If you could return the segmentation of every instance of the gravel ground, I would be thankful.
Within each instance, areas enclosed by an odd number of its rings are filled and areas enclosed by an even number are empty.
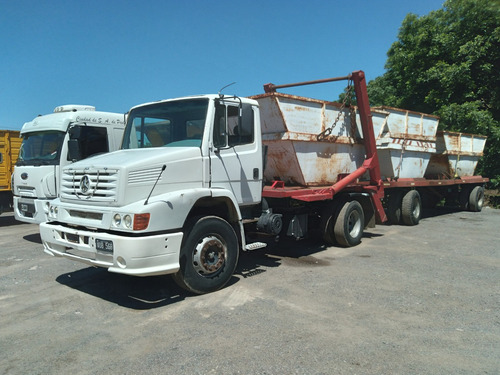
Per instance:
[[[481,213],[455,212],[443,208],[431,212],[415,227],[382,225],[367,231],[360,246],[347,249],[323,246],[311,241],[278,243],[273,248],[242,254],[237,272],[226,289],[207,295],[193,296],[182,291],[167,277],[136,278],[113,274],[75,262],[51,257],[43,253],[37,226],[15,222],[11,214],[0,215],[0,374],[145,374],[500,374],[500,335],[499,246],[500,210],[485,208]]]

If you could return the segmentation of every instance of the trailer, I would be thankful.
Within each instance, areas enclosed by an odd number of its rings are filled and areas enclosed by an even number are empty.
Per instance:
[[[248,98],[218,94],[176,98],[135,106],[129,111],[121,150],[77,162],[62,169],[60,197],[52,201],[48,210],[48,222],[40,224],[41,240],[47,254],[106,268],[111,272],[139,276],[170,274],[180,286],[193,293],[208,293],[223,287],[230,279],[236,267],[240,251],[256,250],[284,236],[298,239],[316,236],[330,245],[355,246],[361,242],[364,229],[388,221],[416,226],[421,216],[422,203],[430,200],[427,196],[455,194],[474,212],[482,208],[483,185],[488,179],[478,176],[463,176],[459,178],[432,177],[426,172],[437,149],[437,117],[391,108],[370,108],[364,73],[358,70],[347,76],[287,85],[265,84],[265,93]],[[291,86],[348,80],[348,91],[356,94],[357,107],[346,101],[340,104],[278,93],[279,89]]]
[[[13,130],[0,130],[0,214],[5,211],[12,209],[13,201],[11,179],[15,164],[17,160],[21,143],[20,132]]]
[[[365,219],[369,218],[368,222],[382,223],[387,220],[392,224],[417,225],[420,219],[423,207],[433,207],[440,201],[457,202],[461,208],[480,212],[484,202],[484,185],[489,179],[473,175],[478,160],[482,156],[486,140],[484,136],[442,131],[437,131],[439,120],[437,116],[385,106],[369,108],[362,82],[355,81],[360,77],[352,76],[280,85],[264,84],[265,94],[251,97],[259,102],[262,113],[263,143],[267,145],[270,158],[266,172],[269,184],[263,189],[263,197],[268,199],[287,199],[304,202],[329,201],[329,207],[320,216],[326,218],[320,226],[326,243],[350,246],[359,243],[363,231],[355,230],[351,235],[338,229],[335,236],[331,236],[331,229],[323,223],[335,222],[341,210],[334,201],[351,200],[355,194],[371,195],[375,216],[366,200],[363,207]],[[349,108],[336,103],[278,93],[277,89],[336,81],[353,79],[358,106]],[[308,213],[294,217],[294,226],[303,225],[288,232],[300,235],[307,232],[307,219],[312,216]],[[370,176],[362,172],[372,169]],[[363,198],[354,198],[363,204]],[[351,198],[339,198],[348,194]],[[350,92],[349,85],[345,92]]]

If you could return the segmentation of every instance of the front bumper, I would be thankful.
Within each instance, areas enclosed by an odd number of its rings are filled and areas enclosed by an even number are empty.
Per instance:
[[[48,220],[48,208],[51,200],[32,198],[14,196],[13,200],[14,212],[16,220],[28,223],[34,224],[38,224],[44,222]]]
[[[148,276],[175,273],[179,268],[179,256],[183,233],[181,232],[135,237],[125,236],[104,232],[76,229],[46,222],[40,224],[40,233],[45,253],[54,256],[62,257],[94,266],[107,268],[111,272],[139,276]],[[96,240],[101,243],[112,244],[112,249],[98,250],[96,246]]]

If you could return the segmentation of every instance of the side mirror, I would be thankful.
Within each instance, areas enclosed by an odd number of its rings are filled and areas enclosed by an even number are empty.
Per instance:
[[[79,138],[80,138],[81,134],[81,127],[79,126],[74,126],[69,129],[69,134],[70,140],[75,140]]]
[[[73,161],[77,161],[82,159],[79,141],[76,139],[72,138],[70,133],[71,140],[68,140],[68,160]]]

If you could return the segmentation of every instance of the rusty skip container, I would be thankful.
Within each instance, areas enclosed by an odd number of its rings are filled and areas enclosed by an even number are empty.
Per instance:
[[[342,109],[339,103],[318,100],[274,92],[251,97],[259,102],[260,108],[263,144],[267,146],[267,158],[264,179],[268,182],[276,180],[281,180],[290,185],[309,186],[327,186],[336,183],[341,175],[352,173],[361,166],[365,158],[365,151],[363,143],[361,126],[355,106],[351,111],[347,108]],[[374,126],[377,131],[384,125],[387,115],[384,111],[373,110],[372,115]],[[330,135],[318,139],[318,135],[331,127]]]
[[[487,138],[486,136],[447,131],[438,131],[436,145],[437,153],[431,157],[425,176],[428,178],[455,178],[467,176],[473,176],[478,162],[479,158],[483,156],[483,152]]]
[[[439,119],[437,116],[401,109],[385,107],[375,107],[371,111],[380,111],[387,114],[386,121],[377,129],[374,124],[376,139],[377,150],[381,171],[382,179],[415,178],[423,178],[432,155],[436,153],[436,135]]]
[[[259,102],[260,106],[263,142],[267,147],[267,162],[264,174],[265,181],[281,180],[290,185],[309,186],[325,186],[335,184],[342,175],[352,173],[362,165],[365,155],[361,126],[356,107],[342,109],[339,103],[313,99],[274,92],[251,97]],[[436,151],[436,134],[439,118],[435,116],[389,107],[374,107],[371,111],[374,132],[377,139],[377,149],[383,179],[404,178],[423,178],[431,156]],[[332,128],[328,136],[317,138],[328,128]]]

